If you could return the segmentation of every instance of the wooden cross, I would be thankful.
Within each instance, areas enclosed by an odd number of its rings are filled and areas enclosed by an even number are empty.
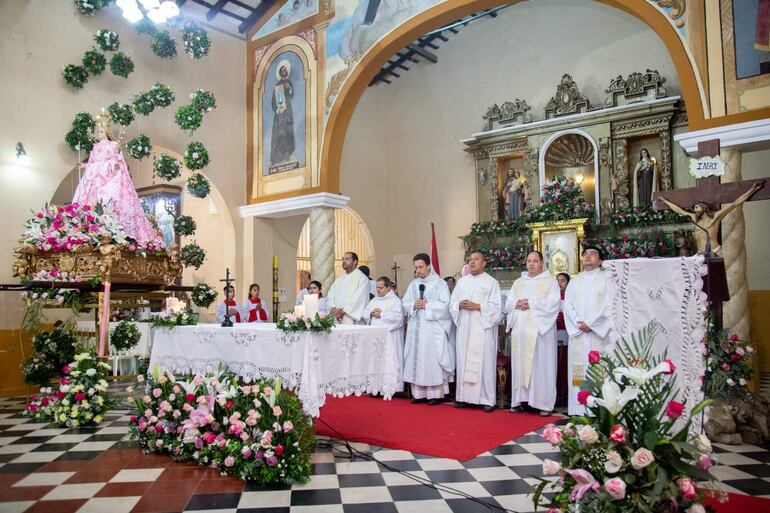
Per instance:
[[[225,302],[227,299],[227,294],[231,286],[231,283],[235,280],[230,278],[229,268],[226,268],[226,275],[225,279],[218,280],[221,282],[225,282],[226,286],[225,291]],[[221,324],[222,327],[233,327],[233,324],[228,313],[227,307],[225,310],[225,314],[223,322]]]
[[[393,272],[393,281],[395,285],[395,286],[397,290],[398,282],[398,273],[401,268],[401,267],[396,264],[398,263],[394,261],[394,265],[390,268]]]

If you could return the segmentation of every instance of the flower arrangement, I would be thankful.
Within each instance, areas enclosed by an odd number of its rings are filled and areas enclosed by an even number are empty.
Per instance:
[[[74,203],[63,206],[46,205],[25,222],[25,230],[22,235],[21,244],[23,248],[32,248],[41,252],[53,252],[74,251],[81,247],[96,248],[105,244],[125,245],[129,242],[122,226],[113,214],[112,206],[99,203],[95,206],[81,205]]]
[[[653,322],[633,337],[631,342],[620,340],[613,356],[592,351],[589,355],[590,368],[577,400],[587,407],[589,416],[573,417],[573,421],[562,428],[551,425],[544,430],[543,437],[548,443],[558,447],[561,453],[561,464],[546,459],[542,467],[547,476],[560,476],[558,483],[541,478],[533,497],[535,504],[545,506],[553,513],[561,511],[665,512],[674,511],[702,512],[705,493],[695,482],[713,480],[708,470],[714,464],[710,443],[705,435],[694,436],[689,434],[690,423],[711,401],[707,400],[691,408],[673,399],[675,392],[673,378],[676,366],[664,356],[653,356],[651,350],[658,325]],[[550,500],[544,499],[543,492],[550,487],[555,492]]]
[[[153,100],[155,107],[161,108],[170,106],[175,99],[174,91],[169,87],[161,83],[157,83],[152,86],[148,92],[149,96]]]
[[[707,396],[714,399],[721,398],[729,401],[735,397],[750,395],[747,385],[751,379],[752,371],[750,360],[754,353],[754,348],[735,334],[730,334],[728,330],[717,330],[712,324],[705,341],[707,348],[707,366],[705,378]]]
[[[162,154],[155,160],[154,167],[155,173],[161,178],[167,181],[170,181],[180,176],[181,172],[181,167],[179,161],[167,155]]]
[[[132,101],[132,105],[133,109],[136,113],[141,115],[146,116],[150,114],[154,111],[155,107],[155,103],[152,97],[149,93],[145,92],[146,93],[140,93],[134,96]]]
[[[35,335],[33,339],[33,346],[38,355],[51,363],[56,372],[61,371],[64,366],[74,358],[76,350],[76,338],[69,331],[62,329],[54,329],[50,332],[42,331]]]
[[[150,317],[151,326],[155,327],[172,328],[181,325],[196,325],[198,321],[198,315],[188,310],[186,303],[174,297],[170,297],[166,299],[166,307],[160,312]]]
[[[195,243],[190,243],[181,248],[180,255],[180,262],[186,267],[191,267],[198,269],[204,262],[206,255],[205,250]]]
[[[28,306],[38,302],[46,304],[53,304],[67,306],[71,306],[80,301],[80,293],[78,289],[66,288],[41,287],[39,288],[32,288],[22,293],[22,295]],[[28,280],[25,276],[22,281],[74,282],[78,283],[82,281],[82,277],[78,275],[73,275],[53,268],[49,270],[42,270]]]
[[[110,336],[110,344],[118,351],[125,351],[136,347],[141,337],[140,333],[136,325],[130,322],[123,320],[115,327]]]
[[[487,266],[491,268],[510,268],[521,267],[525,265],[527,255],[531,248],[530,241],[526,239],[519,244],[501,247],[495,246],[488,248],[474,248],[474,250],[480,250],[487,257]]]
[[[216,299],[219,293],[212,287],[204,282],[199,284],[195,285],[191,294],[193,304],[201,308],[208,308]]]
[[[233,373],[178,378],[170,373],[162,374],[155,366],[145,383],[143,393],[135,399],[139,414],[130,420],[129,433],[146,450],[168,454],[174,459],[213,467],[225,474],[264,485],[285,484],[308,481],[312,469],[311,456],[314,441],[312,424],[295,394],[283,391],[281,380],[264,379],[250,384],[240,383]]]
[[[140,160],[151,155],[152,145],[149,137],[145,134],[141,134],[127,142],[127,151],[130,156],[135,159]]]
[[[88,16],[92,16],[101,9],[109,4],[110,0],[74,0],[74,4],[81,14]]]
[[[21,366],[24,382],[30,385],[44,386],[48,384],[52,378],[56,377],[56,371],[52,362],[40,355],[36,355],[28,358]]]
[[[137,244],[133,243],[129,244],[128,249],[136,254],[136,255],[146,257],[149,255],[162,256],[168,254],[165,245],[162,241],[153,242],[149,241],[143,244]]]
[[[65,142],[70,149],[74,151],[79,151],[90,152],[95,142],[94,133],[96,126],[95,120],[89,113],[81,112],[76,115],[72,123],[72,128],[65,136]]]
[[[129,308],[115,308],[110,310],[110,322],[131,321],[137,320],[137,314],[136,310]]]
[[[643,207],[630,207],[619,209],[610,216],[610,223],[613,227],[618,228],[646,226],[675,223],[682,223],[689,222],[689,219],[670,210],[655,211],[651,206]]]
[[[585,242],[594,245],[602,249],[606,259],[621,259],[643,257],[653,257],[674,256],[675,252],[675,245],[673,237],[670,233],[654,230],[654,231],[631,235],[627,234],[619,236],[600,238]]]
[[[118,34],[107,29],[101,29],[95,34],[94,39],[95,44],[104,52],[111,51],[113,52],[119,50],[120,43]]]
[[[539,207],[530,207],[525,210],[522,216],[527,223],[542,222],[550,223],[588,217],[590,224],[595,220],[595,207],[586,202],[580,187],[573,179],[561,176],[556,176],[547,180],[543,186],[543,193]]]
[[[194,22],[187,22],[182,29],[182,37],[184,44],[184,51],[194,59],[200,59],[207,55],[211,46],[211,42],[206,31],[198,24]]]
[[[277,324],[277,328],[282,331],[289,332],[309,331],[319,333],[330,333],[335,323],[334,317],[322,312],[318,313],[312,318],[302,315],[297,315],[287,312],[280,316]]]
[[[191,216],[184,215],[180,215],[175,219],[174,224],[174,230],[181,235],[185,236],[189,236],[194,234],[197,227],[196,223]]]
[[[526,222],[524,218],[520,216],[513,219],[503,219],[498,221],[494,221],[475,223],[471,226],[471,230],[469,235],[479,237],[499,237],[527,235],[529,230],[526,227]]]
[[[69,64],[63,68],[63,78],[67,84],[76,89],[80,89],[88,82],[88,72],[85,67],[77,65]]]
[[[184,154],[184,165],[191,170],[199,170],[207,166],[210,161],[208,152],[202,143],[198,142],[191,142],[188,146]]]
[[[107,64],[107,60],[104,54],[94,49],[92,49],[85,52],[82,60],[83,66],[88,73],[92,75],[100,75],[105,69]]]
[[[178,108],[175,113],[175,121],[181,129],[190,133],[191,134],[200,127],[203,117],[201,111],[191,104],[183,105]]]
[[[61,426],[72,428],[97,425],[102,422],[105,414],[114,402],[105,396],[108,386],[106,378],[110,369],[110,365],[99,361],[95,353],[85,352],[74,356],[74,361],[64,367],[64,376],[55,392],[49,387],[41,389],[41,396],[32,395],[23,414],[38,420],[45,420]]]
[[[207,197],[211,189],[209,181],[200,173],[194,173],[187,179],[187,191],[193,196],[201,199]]]
[[[115,52],[110,60],[110,69],[113,74],[120,77],[127,78],[129,74],[134,71],[134,64],[131,58],[122,52]]]
[[[190,94],[191,104],[196,108],[203,113],[209,112],[215,108],[216,108],[216,100],[214,94],[209,91],[199,89]]]
[[[157,29],[152,21],[145,17],[134,25],[136,33],[141,35],[143,34],[152,35],[156,33]]]
[[[107,113],[112,121],[124,127],[129,126],[135,119],[131,105],[127,104],[121,104],[117,102],[114,102],[107,107]]]
[[[168,31],[160,31],[153,34],[152,50],[155,55],[164,59],[171,59],[175,58],[177,54],[176,41],[173,39]]]

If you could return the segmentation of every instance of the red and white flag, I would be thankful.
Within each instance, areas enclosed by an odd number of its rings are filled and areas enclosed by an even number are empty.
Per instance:
[[[431,230],[432,234],[431,243],[431,256],[430,254],[432,265],[436,273],[440,275],[441,274],[439,261],[438,254],[435,232],[434,223],[431,223]]]

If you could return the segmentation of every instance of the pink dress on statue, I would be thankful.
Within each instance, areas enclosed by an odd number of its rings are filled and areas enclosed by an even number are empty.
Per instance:
[[[162,239],[146,216],[141,204],[119,146],[117,142],[105,139],[96,143],[91,152],[83,175],[74,194],[73,202],[82,205],[94,205],[100,201],[105,205],[111,202],[113,207],[115,217],[123,226],[126,235],[142,245],[151,242],[159,247],[164,247]]]

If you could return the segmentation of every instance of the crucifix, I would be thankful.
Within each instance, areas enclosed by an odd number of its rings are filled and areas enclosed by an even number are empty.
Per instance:
[[[227,303],[227,296],[234,280],[230,278],[229,268],[226,268],[226,275],[225,279],[221,279],[220,282],[225,282],[225,303]],[[221,324],[222,327],[233,327],[233,323],[230,319],[229,308],[227,308],[225,314],[223,322]]]
[[[401,267],[396,264],[398,263],[394,261],[394,265],[390,268],[393,272],[393,281],[395,285],[395,286],[397,290],[398,284],[398,274]]]

